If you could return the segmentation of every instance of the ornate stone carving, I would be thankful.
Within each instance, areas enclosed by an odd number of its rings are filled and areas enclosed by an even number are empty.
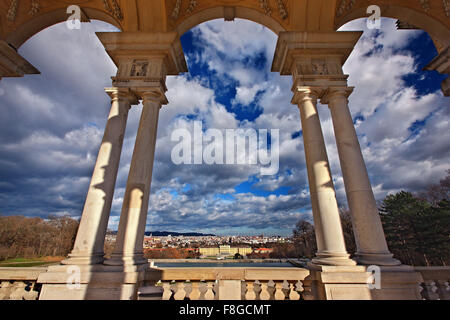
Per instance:
[[[178,19],[181,8],[182,0],[177,0],[177,1],[171,15],[171,17],[173,20],[177,20]]]
[[[176,0],[175,5],[170,15],[171,20],[175,21],[179,18],[182,11],[183,4],[183,0]],[[288,11],[286,6],[284,0],[273,0],[277,3],[278,12],[280,16],[284,21],[288,16]],[[266,15],[271,16],[272,14],[272,9],[269,0],[258,0],[259,5]],[[184,13],[183,14],[189,15],[197,8],[198,4],[198,0],[189,0],[189,3]],[[108,0],[102,0],[105,2]]]
[[[447,17],[450,17],[450,0],[443,0],[443,4],[445,13]]]
[[[356,0],[341,0],[337,10],[337,16],[339,17],[343,15],[345,13],[351,10],[356,2]]]
[[[29,15],[31,15],[33,16],[39,13],[40,9],[40,5],[39,0],[32,0],[31,5],[30,12],[29,10]]]
[[[118,4],[117,0],[112,0],[113,11],[113,15],[119,20],[123,20],[123,14],[119,4]]]
[[[259,0],[260,7],[263,9],[266,15],[271,16],[272,12],[272,10],[269,5],[268,0]]]
[[[422,8],[426,11],[424,12],[428,12],[431,8],[429,1],[430,0],[419,0],[419,3],[420,1]]]
[[[19,4],[19,0],[11,0],[9,8],[6,16],[8,20],[14,22],[17,14],[18,4]]]
[[[147,60],[134,60],[131,68],[130,75],[132,77],[145,77],[147,76],[149,63]]]
[[[197,1],[195,0],[190,0],[189,6],[188,7],[186,11],[187,15],[188,14],[192,13],[195,9],[197,5]]]
[[[312,71],[314,75],[325,75],[329,74],[328,68],[325,60],[312,60]]]
[[[113,12],[111,7],[108,1],[109,0],[102,0],[102,1],[104,5],[105,10],[111,13]]]
[[[284,0],[276,0],[277,2],[278,10],[280,15],[283,20],[287,18],[288,17],[288,13],[285,5],[283,1]]]
[[[112,6],[110,5],[109,0],[102,0],[105,10],[112,14],[117,19],[122,21],[123,19],[123,14],[120,6],[117,1],[118,0],[111,0]]]

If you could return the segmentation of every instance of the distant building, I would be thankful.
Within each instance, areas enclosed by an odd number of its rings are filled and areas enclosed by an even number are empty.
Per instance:
[[[274,250],[270,248],[257,248],[253,250],[255,251],[253,252],[258,253],[270,253]]]
[[[199,251],[201,255],[206,256],[233,256],[238,253],[243,256],[252,253],[252,248],[248,247],[231,247],[228,245],[220,245],[219,247],[205,248],[199,248]]]

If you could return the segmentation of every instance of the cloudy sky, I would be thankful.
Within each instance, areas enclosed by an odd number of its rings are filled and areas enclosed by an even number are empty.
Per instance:
[[[271,73],[270,69],[277,38],[275,34],[258,24],[242,20],[227,22],[217,20],[200,25],[183,36],[182,41],[190,74],[167,78],[169,105],[161,109],[147,230],[193,231],[220,234],[271,234],[290,235],[294,225],[301,218],[311,219],[311,213],[300,120],[298,108],[290,104],[292,79]],[[3,79],[0,84],[0,214],[45,217],[49,214],[80,216],[109,109],[109,99],[102,89],[109,86],[116,69],[95,35],[95,31],[115,31],[113,26],[100,22],[82,25],[81,30],[70,30],[62,23],[38,33],[20,48],[19,52],[43,73],[16,79]],[[382,20],[382,30],[374,31],[365,29],[365,21],[359,20],[346,25],[342,30],[365,30],[364,34],[343,70],[350,75],[349,83],[356,88],[350,99],[350,105],[375,194],[378,201],[387,194],[401,190],[416,191],[442,178],[450,165],[449,99],[443,97],[439,87],[442,76],[421,70],[436,54],[433,44],[425,33],[418,31],[396,31],[394,20]],[[280,161],[278,175],[261,176],[259,165],[175,165],[171,160],[171,150],[177,143],[171,140],[172,131],[181,128],[193,131],[193,121],[202,121],[204,128],[228,129],[247,128],[280,130]],[[134,106],[130,112],[109,227],[114,230],[117,226],[140,114],[141,106]],[[346,205],[344,189],[329,110],[320,105],[320,115],[340,207]]]

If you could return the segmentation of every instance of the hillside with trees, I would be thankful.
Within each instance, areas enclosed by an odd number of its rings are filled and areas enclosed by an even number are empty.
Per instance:
[[[5,260],[19,257],[30,258],[50,256],[66,256],[72,248],[78,227],[78,221],[66,216],[60,217],[50,216],[46,219],[38,218],[32,218],[21,216],[0,216],[0,260]]]

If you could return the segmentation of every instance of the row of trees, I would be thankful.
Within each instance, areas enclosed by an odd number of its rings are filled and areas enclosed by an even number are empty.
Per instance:
[[[144,250],[144,257],[148,259],[194,259],[199,257],[201,255],[197,252],[192,250],[188,250],[173,248],[166,248],[168,249],[158,250]]]
[[[396,258],[405,264],[421,266],[442,265],[449,265],[450,261],[450,169],[446,177],[437,184],[430,186],[425,190],[416,194],[402,191],[392,195],[388,195],[380,204],[380,215],[389,248]],[[300,220],[293,231],[294,252],[295,256],[313,258],[316,251],[316,239],[313,225],[307,221]],[[341,210],[340,214],[344,236],[348,252],[354,253],[356,248],[350,214],[349,210]]]
[[[61,217],[51,216],[46,219],[36,218],[29,218],[22,216],[0,216],[0,260],[22,257],[30,258],[46,256],[66,256],[72,248],[78,227],[78,221],[67,216]]]

